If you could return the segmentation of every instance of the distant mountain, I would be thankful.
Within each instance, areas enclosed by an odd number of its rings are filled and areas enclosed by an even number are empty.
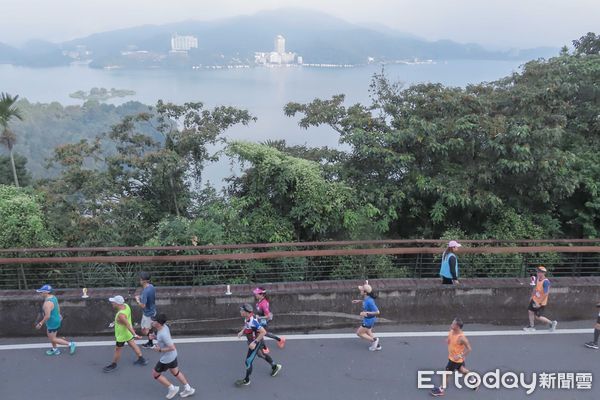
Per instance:
[[[19,50],[11,46],[1,43],[0,44],[0,64],[19,64],[20,54]]]
[[[158,67],[203,65],[250,64],[254,61],[254,51],[273,51],[275,35],[282,34],[286,39],[286,50],[302,55],[305,63],[364,64],[370,57],[376,61],[389,61],[421,59],[443,60],[456,59],[524,59],[541,57],[557,54],[559,49],[535,49],[524,51],[489,51],[477,44],[463,44],[447,40],[433,42],[379,25],[360,26],[323,13],[301,9],[279,9],[255,14],[212,21],[190,21],[161,25],[147,25],[95,34],[57,45],[49,43],[29,43],[20,50],[20,63],[31,65],[53,64],[67,63],[76,59],[81,59],[80,52],[85,51],[85,58],[95,67],[115,66],[130,67]],[[193,50],[186,56],[169,57],[171,35],[176,34],[197,36],[199,48]],[[0,60],[14,58],[14,48],[0,48]]]

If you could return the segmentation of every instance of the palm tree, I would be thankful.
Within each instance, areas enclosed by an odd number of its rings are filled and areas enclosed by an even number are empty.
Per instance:
[[[0,144],[6,147],[9,151],[11,164],[15,185],[17,187],[19,187],[19,183],[14,160],[13,149],[16,142],[16,135],[8,129],[9,122],[13,117],[22,120],[22,116],[19,109],[14,105],[18,99],[19,95],[13,96],[3,92],[0,96],[0,127],[3,131],[0,135]]]

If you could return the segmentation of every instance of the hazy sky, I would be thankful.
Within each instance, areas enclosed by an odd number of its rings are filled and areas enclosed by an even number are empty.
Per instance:
[[[52,41],[61,41],[102,31],[144,24],[159,24],[190,19],[207,20],[243,14],[251,14],[261,10],[285,7],[299,7],[319,10],[353,22],[362,23],[377,23],[432,40],[441,39],[450,39],[462,42],[475,42],[488,45],[524,47],[541,45],[558,46],[565,44],[589,31],[600,33],[600,0],[355,0],[351,1],[337,0],[179,0],[0,0],[0,42],[17,44],[33,38],[41,38]]]

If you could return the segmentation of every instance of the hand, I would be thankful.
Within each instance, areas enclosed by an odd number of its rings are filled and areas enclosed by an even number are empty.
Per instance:
[[[37,330],[42,329],[40,328],[44,325],[41,323],[42,322],[38,323],[35,325],[35,327]]]
[[[140,297],[141,296],[137,295],[135,297],[136,302],[140,303],[138,302],[140,302]]]
[[[136,334],[134,336],[135,339],[141,339],[142,337]]]
[[[352,300],[352,303],[355,304],[359,303],[362,301],[360,300]]]
[[[460,284],[459,280],[458,279],[453,281],[455,285],[456,284]]]
[[[249,349],[252,350],[254,350],[255,349],[257,345],[256,342],[252,341],[249,345]]]
[[[367,316],[367,312],[364,311],[359,314],[361,317],[366,317]]]
[[[456,355],[453,357],[455,361],[460,361],[462,357],[462,355]]]
[[[152,348],[153,350],[157,352],[161,352],[161,348],[157,345],[154,345]]]
[[[108,324],[109,328],[114,328],[115,324],[116,323],[112,322]]]

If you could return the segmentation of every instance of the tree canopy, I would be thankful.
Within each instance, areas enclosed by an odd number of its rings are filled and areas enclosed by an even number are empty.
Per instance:
[[[337,239],[416,238],[466,237],[482,239],[573,238],[599,237],[600,229],[600,58],[597,35],[591,33],[575,41],[572,53],[565,49],[556,57],[531,61],[523,65],[520,71],[501,79],[460,88],[431,83],[406,86],[390,81],[383,72],[372,77],[370,104],[347,104],[343,94],[302,104],[291,102],[283,110],[289,117],[297,117],[302,128],[325,125],[339,138],[339,149],[289,146],[283,140],[258,143],[225,140],[224,131],[239,124],[250,124],[254,118],[246,111],[231,107],[205,108],[202,103],[171,104],[160,101],[152,109],[131,104],[124,110],[105,105],[70,109],[55,104],[47,106],[54,112],[84,114],[100,108],[119,120],[100,136],[88,134],[58,143],[50,160],[58,175],[34,182],[50,230],[58,242],[67,245],[214,244],[225,243],[303,241]],[[204,168],[222,155],[238,166],[240,171],[228,179],[223,190],[201,184]],[[25,119],[14,126],[20,130],[33,114],[28,104],[22,102]]]

